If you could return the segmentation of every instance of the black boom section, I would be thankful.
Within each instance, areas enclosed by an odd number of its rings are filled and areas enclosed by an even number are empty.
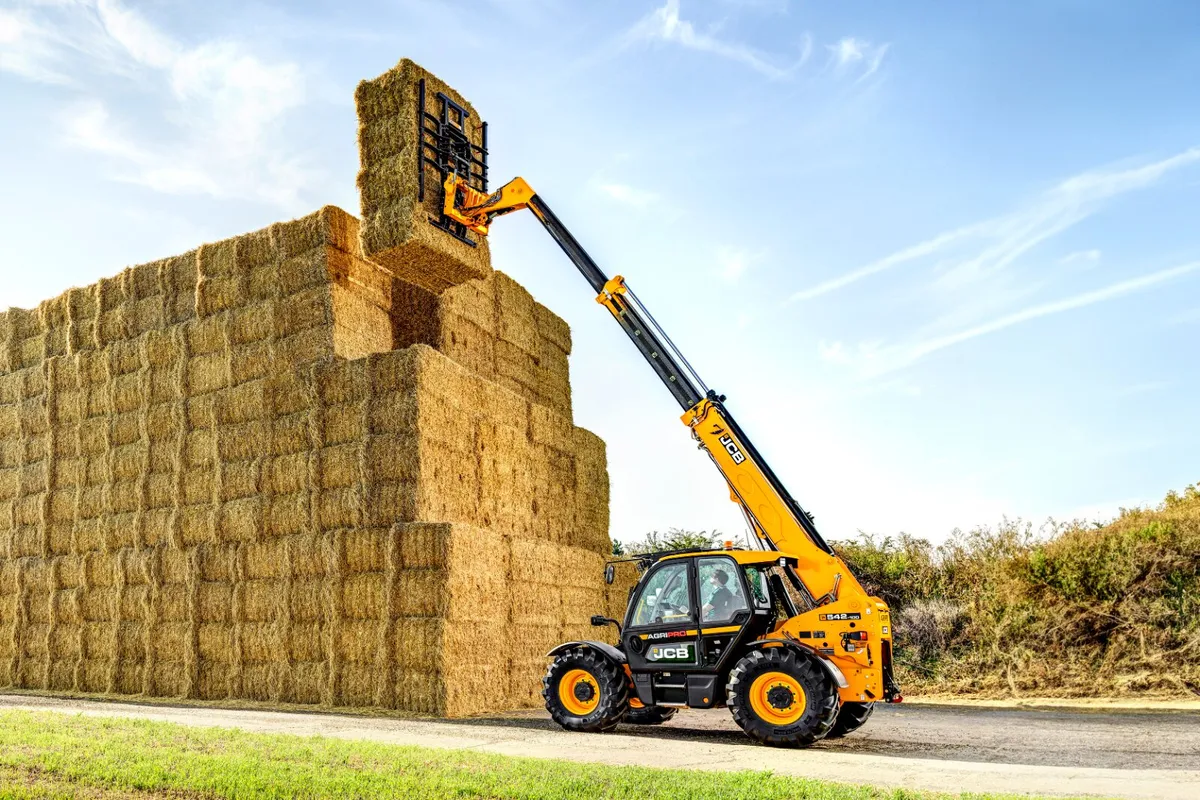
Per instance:
[[[647,320],[642,311],[623,297],[619,297],[621,311],[615,316],[622,328],[684,410],[689,410],[704,398],[703,392],[685,370],[670,345],[656,331],[652,320]],[[603,293],[608,278],[540,197],[534,195],[529,202],[529,207],[597,294]]]

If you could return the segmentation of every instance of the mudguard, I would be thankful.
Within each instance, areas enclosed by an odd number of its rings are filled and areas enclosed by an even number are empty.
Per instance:
[[[577,647],[584,647],[595,650],[605,656],[618,666],[624,666],[627,662],[625,654],[612,645],[603,642],[589,641],[573,641],[560,644],[547,653],[547,657],[553,657],[569,649]]]
[[[785,639],[778,639],[771,638],[758,640],[748,643],[747,647],[760,647],[767,645],[783,646],[812,657],[824,668],[831,679],[839,689],[848,687],[848,682],[839,667],[826,658],[814,648],[801,643]]]

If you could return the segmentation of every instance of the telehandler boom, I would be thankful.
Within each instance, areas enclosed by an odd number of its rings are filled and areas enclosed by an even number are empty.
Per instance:
[[[621,722],[656,724],[670,718],[679,707],[706,708],[725,703],[747,735],[766,744],[800,746],[855,730],[865,722],[877,701],[899,702],[902,698],[893,677],[890,616],[885,602],[867,594],[847,566],[818,532],[811,517],[793,498],[726,407],[725,398],[708,388],[619,274],[609,279],[525,179],[517,177],[491,195],[477,190],[456,173],[448,173],[444,186],[444,217],[484,237],[497,216],[529,208],[570,259],[684,411],[681,419],[724,477],[732,500],[742,508],[760,549],[732,549],[656,553],[636,559],[644,570],[631,593],[623,624],[596,615],[592,625],[617,625],[619,644],[588,641],[565,642],[547,654],[554,659],[542,684],[548,711],[563,728],[584,731],[607,731]],[[610,562],[605,577],[611,582],[614,568]]]

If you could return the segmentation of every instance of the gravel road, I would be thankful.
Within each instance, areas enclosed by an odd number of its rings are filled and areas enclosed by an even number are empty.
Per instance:
[[[46,698],[23,695],[0,695],[0,709],[20,709],[161,720],[196,726],[235,727],[250,731],[315,735],[588,762],[718,770],[762,770],[829,780],[951,792],[999,792],[1188,800],[1200,799],[1200,712],[1172,712],[1025,710],[915,704],[880,708],[862,730],[844,739],[823,743],[806,750],[781,750],[750,744],[723,710],[683,712],[664,727],[621,726],[615,733],[594,735],[565,733],[536,711],[503,717],[450,721],[321,713]]]

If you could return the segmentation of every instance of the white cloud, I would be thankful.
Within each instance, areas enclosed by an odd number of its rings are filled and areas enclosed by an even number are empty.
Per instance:
[[[697,31],[692,23],[680,17],[680,0],[667,0],[664,5],[650,13],[631,28],[625,38],[629,41],[660,41],[676,44],[689,49],[710,53],[719,57],[738,62],[772,79],[781,79],[789,77],[806,62],[811,52],[811,38],[806,34],[802,41],[800,56],[789,63],[783,58],[764,53],[744,44],[721,40],[713,34]]]
[[[909,366],[929,355],[950,347],[1030,321],[1112,300],[1168,282],[1200,271],[1200,261],[1184,264],[1122,281],[1108,286],[1055,301],[1037,304],[949,334],[929,338],[905,344],[882,347],[875,343],[859,346],[858,352],[850,351],[838,342],[835,347],[823,347],[821,354],[825,360],[854,366],[865,376],[881,375]]]
[[[638,209],[645,209],[659,200],[659,195],[652,191],[640,189],[626,184],[616,183],[601,183],[598,188],[611,198],[623,204]]]
[[[1175,385],[1175,381],[1169,380],[1155,380],[1132,384],[1123,387],[1115,391],[1115,396],[1120,397],[1130,397],[1156,393],[1164,390],[1170,388]]]
[[[1088,171],[1067,179],[1045,192],[1033,202],[1008,214],[959,227],[860,267],[794,293],[788,302],[810,300],[898,266],[940,253],[968,242],[980,242],[982,247],[966,257],[949,260],[936,281],[941,289],[962,289],[1004,269],[1030,250],[1101,210],[1107,201],[1127,192],[1152,186],[1171,172],[1200,161],[1200,147],[1194,147],[1168,158],[1135,168]]]
[[[1101,259],[1102,253],[1099,249],[1089,249],[1080,251],[1072,252],[1058,260],[1059,265],[1093,265]]]
[[[864,80],[878,71],[889,49],[890,44],[874,45],[869,41],[848,35],[826,48],[830,51],[830,62],[837,71],[845,73],[855,69],[861,70],[857,80]]]
[[[766,255],[765,251],[751,251],[739,248],[721,247],[717,253],[717,259],[718,265],[717,274],[724,280],[730,283],[736,283],[750,266],[762,260]]]
[[[140,13],[113,0],[81,0],[64,9],[37,6],[38,17],[0,12],[0,68],[43,82],[70,83],[86,95],[69,103],[63,111],[64,140],[70,145],[102,155],[109,161],[115,179],[171,194],[197,194],[258,200],[296,211],[304,209],[300,194],[314,177],[301,158],[289,149],[281,126],[287,114],[306,102],[305,77],[299,66],[290,62],[269,62],[256,55],[247,43],[221,39],[185,45],[154,25]],[[132,82],[140,105],[137,128],[123,123],[113,110],[117,102],[129,103],[126,87],[114,92],[104,79],[115,75]]]

